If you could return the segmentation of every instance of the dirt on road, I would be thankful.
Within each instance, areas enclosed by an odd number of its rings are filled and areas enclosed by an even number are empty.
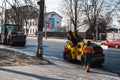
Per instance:
[[[33,56],[26,54],[12,51],[3,49],[0,49],[0,67],[5,66],[23,66],[36,65],[49,65],[53,64],[53,63],[45,59],[39,59],[34,56]]]

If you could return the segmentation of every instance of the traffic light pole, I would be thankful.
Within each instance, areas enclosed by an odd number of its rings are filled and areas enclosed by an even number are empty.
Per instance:
[[[41,0],[36,3],[39,5],[40,10],[39,10],[38,23],[38,30],[37,34],[38,38],[37,40],[38,40],[37,50],[36,57],[42,59],[43,57],[43,34],[44,20],[44,6],[45,0]]]

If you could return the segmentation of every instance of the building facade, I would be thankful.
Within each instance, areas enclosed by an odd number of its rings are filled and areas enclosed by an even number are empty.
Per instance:
[[[39,9],[36,8],[30,5],[24,5],[26,6],[17,7],[10,9],[6,9],[6,21],[7,19],[6,23],[7,22],[6,24],[16,24],[21,25],[21,29],[24,33],[29,35],[34,34],[37,32],[38,28],[38,21]],[[49,13],[45,13],[45,19],[44,23],[45,21],[45,27],[44,25],[43,31],[52,32],[60,32],[61,23],[62,21],[62,17],[58,14],[55,12],[47,12]]]
[[[45,24],[43,28],[43,32],[47,31],[46,32],[60,32],[60,28],[61,28],[62,17],[58,14],[56,12],[50,12],[45,14]],[[24,31],[26,33],[26,28],[29,28],[28,34],[32,35],[31,34],[35,34],[37,31],[38,30],[38,18],[28,19],[28,21],[26,26],[26,23],[24,24]],[[27,27],[26,27],[27,26]]]
[[[46,13],[45,20],[45,26],[47,31],[50,32],[60,32],[61,23],[62,21],[62,17],[58,14],[55,12],[48,12],[50,13]],[[45,27],[44,30],[45,32]]]

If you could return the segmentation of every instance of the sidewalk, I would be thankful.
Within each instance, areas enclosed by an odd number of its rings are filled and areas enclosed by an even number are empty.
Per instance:
[[[120,80],[120,79],[117,74],[112,73],[103,71],[95,70],[94,72],[91,68],[91,73],[86,73],[83,69],[82,67],[81,69],[79,65],[72,67],[67,67],[67,65],[63,64],[57,64],[55,65],[39,65],[23,66],[15,66],[1,67],[0,70],[0,80]],[[62,62],[57,62],[60,63]]]

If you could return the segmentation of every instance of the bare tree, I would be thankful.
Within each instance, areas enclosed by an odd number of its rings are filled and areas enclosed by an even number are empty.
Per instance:
[[[99,30],[98,34],[101,31],[105,32],[105,31],[107,24],[109,24],[111,21],[113,16],[112,15],[112,14],[116,9],[119,4],[119,2],[120,0],[111,0],[113,1],[109,0],[65,0],[66,9],[62,11],[65,14],[70,17],[71,17],[73,25],[74,25],[74,30],[75,32],[78,26],[80,21],[84,21],[83,22],[82,24],[86,24],[90,27],[88,31],[90,33],[95,35],[96,33],[96,25],[98,28],[98,32]]]
[[[80,19],[78,18],[82,15],[80,15],[81,11],[80,13],[81,7],[80,3],[79,5],[80,0],[64,0],[64,6],[61,10],[61,11],[64,15],[68,17],[67,19],[66,17],[67,21],[69,17],[71,22],[69,23],[72,24],[74,27],[74,31],[78,30],[77,29],[77,25],[78,27],[79,21]]]
[[[120,5],[118,5],[116,11],[115,9],[115,14],[118,19],[120,18]],[[119,1],[120,3],[120,0]]]
[[[24,26],[26,26],[25,29],[27,31],[25,31],[28,36],[28,32],[31,26],[32,25],[27,23],[32,21],[29,20],[36,16],[37,19],[38,13],[38,9],[32,6],[35,6],[35,4],[33,4],[32,0],[23,0],[24,4],[24,6],[22,2],[21,4],[21,0],[13,0],[13,3],[11,3],[7,0],[6,1],[11,7],[11,9],[6,10],[8,11],[7,14],[8,12],[7,17],[9,21],[10,19],[12,23],[19,24],[20,26],[21,31],[24,31]]]
[[[112,14],[115,10],[119,3],[120,2],[115,3],[117,2],[114,2],[114,0],[113,1],[109,0],[84,0],[83,9],[84,9],[83,12],[83,14],[84,12],[87,18],[88,24],[90,27],[89,31],[90,33],[95,32],[92,34],[94,34],[96,39],[100,36],[97,36],[100,31],[106,32],[107,23],[108,25],[112,19],[112,15],[111,17]],[[95,28],[98,27],[97,29]]]

